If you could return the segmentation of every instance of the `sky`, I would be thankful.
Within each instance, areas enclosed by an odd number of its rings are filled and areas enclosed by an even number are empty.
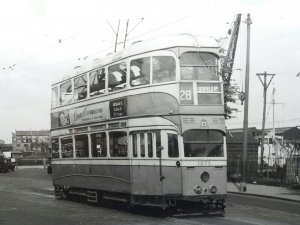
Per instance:
[[[183,1],[169,0],[153,0],[149,1],[135,0],[120,1],[112,0],[107,1],[89,0],[80,1],[72,0],[0,0],[0,138],[7,143],[11,143],[12,132],[16,130],[33,130],[50,129],[50,118],[51,84],[68,73],[73,68],[113,52],[115,35],[112,29],[116,30],[120,18],[120,43],[124,40],[126,19],[129,19],[129,31],[128,44],[134,41],[141,40],[163,35],[182,33],[191,33],[217,39],[228,38],[220,42],[221,47],[227,47],[229,39],[227,33],[237,13],[242,13],[242,20],[232,78],[234,84],[244,90],[247,27],[244,22],[249,12],[252,20],[250,38],[250,75],[249,108],[249,127],[256,127],[260,129],[262,125],[263,103],[263,88],[256,74],[266,72],[276,74],[268,90],[266,112],[267,116],[266,127],[272,127],[272,110],[271,103],[273,88],[275,88],[275,127],[300,126],[300,98],[298,94],[300,86],[300,77],[295,76],[300,72],[300,25],[299,14],[300,2],[289,0],[233,0],[229,1],[215,0],[187,0]],[[238,100],[237,106],[240,111],[233,116],[237,117],[226,121],[227,128],[242,128],[244,108]],[[122,49],[123,44],[119,44],[117,49]]]

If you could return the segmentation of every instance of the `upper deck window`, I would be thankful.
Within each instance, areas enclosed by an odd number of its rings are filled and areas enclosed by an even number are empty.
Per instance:
[[[109,67],[108,68],[108,90],[111,91],[109,92],[118,90],[123,89],[126,87],[126,81],[127,69],[125,61],[120,63],[116,64]]]
[[[105,91],[105,83],[106,77],[105,68],[103,68],[93,71],[89,74],[89,78],[90,94],[91,97],[101,94],[103,94]]]
[[[200,80],[204,81],[209,80],[214,80],[218,81],[219,80],[218,71],[218,60],[216,56],[212,54],[208,53],[192,52],[185,52],[180,56],[181,76],[181,80]]]
[[[183,136],[184,146],[184,153],[185,157],[224,157],[223,144],[223,135],[220,131],[212,130],[189,130],[184,132]]]
[[[145,57],[147,58],[141,58],[133,60],[130,63],[130,85],[132,86],[136,86],[145,85],[150,83],[150,57]]]
[[[51,106],[52,108],[58,106],[58,87],[54,87],[53,89],[52,87],[52,93]]]
[[[72,97],[72,84],[71,80],[68,81],[60,85],[60,103],[63,104],[71,103],[73,98]]]
[[[160,83],[174,81],[176,80],[176,63],[174,58],[170,56],[156,56],[152,58],[153,78],[153,84],[158,83]]]
[[[77,100],[85,99],[87,96],[87,76],[85,75],[79,77],[74,79],[74,99]]]

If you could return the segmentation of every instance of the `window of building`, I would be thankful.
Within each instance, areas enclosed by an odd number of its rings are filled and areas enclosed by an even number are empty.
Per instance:
[[[218,58],[214,55],[210,53],[192,52],[184,52],[180,57],[181,76],[181,80],[204,80],[202,81],[213,80],[217,81],[219,80],[218,71]]]
[[[185,132],[184,132],[183,136],[184,148],[184,153],[185,157],[224,157],[223,144],[223,136],[222,132],[214,130],[189,130]]]
[[[61,150],[62,158],[73,158],[73,141],[72,137],[68,137],[66,138],[62,138],[61,141]]]
[[[168,156],[173,158],[174,157],[179,157],[178,141],[178,137],[177,134],[172,134],[168,133]]]
[[[59,158],[59,139],[57,138],[52,138],[51,144],[52,158]]]
[[[110,156],[113,157],[126,157],[127,155],[127,133],[122,131],[113,131],[109,133],[109,138]]]
[[[104,132],[100,132],[102,133],[97,133],[91,134],[91,139],[92,149],[91,154],[92,152],[92,157],[106,157],[107,155],[107,148],[106,133]]]
[[[58,87],[54,87],[53,89],[52,87],[52,91],[51,106],[52,108],[58,106]]]
[[[63,104],[71,103],[72,101],[72,84],[71,80],[66,82],[61,85],[60,86],[60,103]]]
[[[130,85],[133,86],[138,86],[143,85],[150,84],[150,57],[145,57],[147,58],[141,58],[133,60],[130,63]]]
[[[170,56],[156,56],[152,58],[153,78],[152,77],[153,83],[152,81],[153,84],[158,83],[160,83],[174,81],[176,80],[176,63],[174,58]]]
[[[87,96],[87,75],[83,75],[83,76],[78,77],[74,79],[74,99],[77,100],[81,100],[86,98]]]
[[[92,97],[97,95],[104,94],[105,92],[105,85],[106,75],[105,68],[102,68],[91,72],[89,76],[90,95]]]
[[[108,67],[108,89],[111,93],[111,91],[115,91],[123,89],[126,87],[126,81],[127,71],[127,67],[125,62],[122,62]]]
[[[89,153],[88,138],[87,134],[83,134],[85,135],[76,135],[75,138],[75,147],[76,157],[88,157],[89,155]]]

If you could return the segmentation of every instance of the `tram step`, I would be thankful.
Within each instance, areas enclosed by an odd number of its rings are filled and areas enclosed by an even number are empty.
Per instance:
[[[87,190],[86,194],[87,198],[87,202],[95,203],[99,202],[98,201],[97,191],[91,190]]]

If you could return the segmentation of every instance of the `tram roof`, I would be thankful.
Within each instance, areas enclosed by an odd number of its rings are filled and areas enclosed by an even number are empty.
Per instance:
[[[214,39],[201,36],[194,35],[192,34],[184,33],[182,34],[170,35],[166,36],[162,36],[146,40],[136,41],[132,44],[124,49],[121,50],[114,53],[111,53],[104,57],[95,59],[93,61],[86,65],[76,67],[72,70],[67,72],[67,74],[60,80],[54,83],[60,82],[61,81],[66,80],[74,76],[81,74],[85,72],[114,62],[128,57],[148,52],[160,50],[167,49],[175,47],[186,47],[209,48],[219,48],[218,44]]]

